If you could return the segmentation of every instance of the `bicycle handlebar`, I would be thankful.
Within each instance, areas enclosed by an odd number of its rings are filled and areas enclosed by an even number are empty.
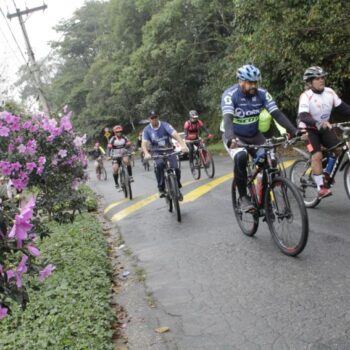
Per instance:
[[[296,142],[301,140],[301,139],[300,135],[289,140],[284,137],[275,137],[268,139],[267,139],[265,143],[260,145],[250,144],[244,144],[240,142],[239,141],[237,145],[240,147],[251,149],[256,149],[260,148],[271,149],[281,145],[285,145],[286,146],[294,144]]]
[[[166,158],[172,155],[177,155],[181,153],[179,152],[174,151],[176,152],[162,154],[154,155],[152,155],[152,159]]]

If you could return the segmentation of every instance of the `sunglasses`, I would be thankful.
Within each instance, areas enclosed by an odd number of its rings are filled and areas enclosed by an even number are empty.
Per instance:
[[[157,116],[151,116],[150,119],[154,120],[155,119],[159,117]]]

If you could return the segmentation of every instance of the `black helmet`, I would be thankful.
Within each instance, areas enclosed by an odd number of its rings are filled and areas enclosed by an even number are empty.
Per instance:
[[[327,74],[321,67],[317,66],[314,66],[307,68],[304,73],[303,78],[304,81],[308,81],[314,79],[314,78],[325,77]]]
[[[156,111],[152,110],[151,110],[148,115],[149,118],[155,117],[159,117],[159,115]]]
[[[199,117],[197,111],[193,110],[192,109],[189,113],[189,117],[192,118],[198,118]]]

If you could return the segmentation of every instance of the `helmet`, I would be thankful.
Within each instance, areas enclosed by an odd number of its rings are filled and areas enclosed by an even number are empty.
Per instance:
[[[304,81],[308,81],[314,79],[314,78],[323,77],[327,75],[327,74],[321,67],[317,66],[313,66],[308,68],[307,68],[304,73],[303,78]]]
[[[239,80],[246,81],[257,81],[261,80],[261,74],[259,69],[253,65],[248,64],[238,68],[236,75]]]
[[[123,127],[119,125],[117,125],[113,127],[113,132],[122,132],[123,131]]]
[[[156,111],[152,110],[151,110],[148,115],[149,118],[155,117],[159,117],[159,115]]]
[[[189,113],[189,117],[194,119],[198,119],[199,117],[197,111],[193,110],[192,109]]]
[[[95,143],[95,147],[97,148],[101,145],[98,143],[99,142]]]

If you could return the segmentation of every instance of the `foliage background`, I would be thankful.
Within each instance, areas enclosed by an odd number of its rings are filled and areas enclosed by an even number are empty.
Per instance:
[[[305,68],[311,65],[321,65],[329,74],[327,83],[337,91],[346,101],[350,101],[350,95],[347,91],[350,83],[350,51],[347,45],[350,37],[350,2],[342,0],[193,0],[111,0],[106,2],[90,1],[76,11],[73,17],[57,26],[56,30],[64,35],[61,41],[52,43],[56,55],[49,63],[51,70],[44,79],[52,109],[57,112],[65,103],[69,103],[75,114],[75,126],[92,137],[101,137],[102,128],[119,123],[125,125],[128,131],[144,117],[149,109],[158,109],[163,117],[179,127],[185,120],[189,109],[197,109],[213,131],[217,131],[221,117],[220,108],[220,97],[224,89],[236,82],[235,71],[241,65],[250,62],[261,68],[263,79],[262,85],[268,89],[284,112],[294,121],[299,96],[303,88],[302,75]],[[23,87],[23,91],[28,95],[30,89]]]

